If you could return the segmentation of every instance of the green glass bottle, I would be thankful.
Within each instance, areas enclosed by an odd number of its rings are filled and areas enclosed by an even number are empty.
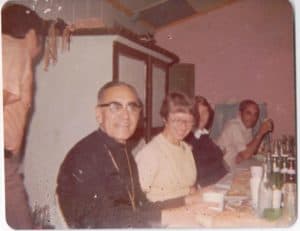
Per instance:
[[[280,171],[279,162],[279,156],[275,154],[273,154],[272,157],[272,171],[271,180],[272,188],[274,185],[277,189],[281,189],[282,185],[281,175]]]
[[[296,161],[295,157],[288,157],[288,174],[287,172],[288,176],[288,183],[296,183]]]

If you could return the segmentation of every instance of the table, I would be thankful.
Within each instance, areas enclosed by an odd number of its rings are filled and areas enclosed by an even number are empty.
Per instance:
[[[263,218],[259,218],[255,213],[251,206],[250,189],[249,183],[250,175],[250,166],[260,164],[254,159],[249,160],[251,161],[246,162],[233,172],[216,184],[214,185],[199,191],[197,196],[200,197],[195,202],[180,208],[172,209],[167,215],[163,216],[163,223],[165,221],[168,227],[194,227],[217,228],[240,228],[283,227],[287,227],[294,223],[289,218],[283,215],[278,219],[274,221],[270,221]],[[227,185],[223,183],[230,182],[230,190],[226,193],[224,210],[220,212],[210,209],[212,205],[200,199],[203,192],[200,191],[210,191],[221,190],[218,186],[223,184],[223,191]],[[240,196],[240,198],[234,201],[234,196]]]

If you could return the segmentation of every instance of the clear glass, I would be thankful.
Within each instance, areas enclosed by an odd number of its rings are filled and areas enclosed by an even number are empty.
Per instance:
[[[268,171],[268,166],[266,162],[264,164],[264,175],[259,187],[258,204],[257,210],[257,214],[259,217],[263,217],[264,210],[268,208],[272,208],[272,189],[267,175]]]
[[[296,197],[297,193],[296,192],[296,184],[292,183],[288,183],[284,185],[284,191],[283,189],[284,195],[284,199],[283,212],[283,216],[291,222],[292,222],[296,219],[297,215],[297,202]]]

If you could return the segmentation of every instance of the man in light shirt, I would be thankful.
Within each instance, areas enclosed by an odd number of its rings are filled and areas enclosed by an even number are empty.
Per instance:
[[[227,122],[222,130],[221,134],[217,140],[217,143],[221,148],[224,152],[224,159],[230,169],[233,169],[240,163],[244,160],[248,159],[257,152],[259,146],[264,137],[268,132],[272,131],[272,120],[270,119],[263,121],[256,135],[253,137],[253,129],[257,122],[259,115],[259,109],[258,105],[255,101],[247,99],[242,101],[239,106],[239,115],[235,118]]]

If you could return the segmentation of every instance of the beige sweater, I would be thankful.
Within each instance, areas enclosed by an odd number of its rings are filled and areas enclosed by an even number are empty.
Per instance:
[[[160,134],[155,137],[137,154],[136,161],[139,173],[139,178],[140,184],[148,199],[153,202],[162,201],[187,195],[190,191],[190,187],[194,185],[196,180],[196,167],[191,149],[185,142],[181,142],[179,146],[173,145],[161,134]]]

